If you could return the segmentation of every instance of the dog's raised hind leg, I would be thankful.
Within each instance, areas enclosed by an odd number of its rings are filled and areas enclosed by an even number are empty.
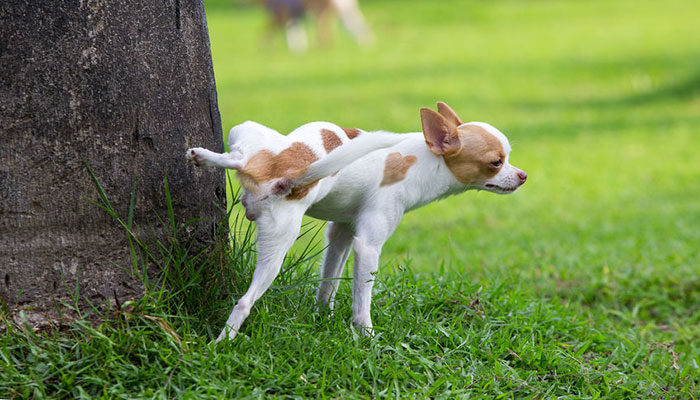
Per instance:
[[[257,238],[258,258],[250,287],[238,301],[228,318],[226,325],[216,340],[218,342],[226,338],[233,339],[255,303],[265,292],[279,273],[285,255],[292,245],[299,234],[304,208],[291,202],[276,208],[274,214],[268,211],[260,215],[256,220],[258,232]]]
[[[188,149],[186,153],[186,158],[191,161],[196,165],[202,167],[214,167],[238,170],[242,169],[244,165],[244,157],[242,152],[237,148],[233,148],[231,152],[225,153],[218,153],[202,148],[198,147],[194,148]]]

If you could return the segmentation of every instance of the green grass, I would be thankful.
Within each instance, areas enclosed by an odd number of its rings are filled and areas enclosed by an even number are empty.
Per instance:
[[[700,49],[697,44],[700,3],[689,1],[433,1],[367,0],[362,5],[378,39],[374,47],[361,50],[339,29],[332,49],[313,48],[303,56],[288,55],[280,38],[265,48],[260,39],[265,20],[259,9],[209,1],[207,7],[220,107],[225,129],[250,118],[286,133],[309,120],[329,120],[345,126],[406,132],[419,130],[418,109],[444,99],[466,119],[489,121],[508,135],[514,148],[510,162],[530,173],[527,185],[509,197],[474,191],[410,212],[384,248],[372,313],[377,336],[361,339],[350,326],[350,281],[341,283],[336,314],[330,316],[313,311],[317,258],[308,258],[320,248],[312,222],[280,277],[254,309],[234,342],[216,346],[210,344],[251,277],[250,227],[237,221],[233,245],[223,239],[205,252],[194,252],[184,239],[135,253],[136,266],[150,255],[164,255],[165,280],[152,282],[146,298],[103,314],[104,323],[66,322],[56,329],[35,334],[4,317],[5,334],[0,337],[0,397],[163,397],[484,398],[700,398],[700,156]]]

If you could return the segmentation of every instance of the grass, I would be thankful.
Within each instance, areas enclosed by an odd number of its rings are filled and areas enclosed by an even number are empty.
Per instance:
[[[350,326],[350,282],[341,283],[336,314],[329,316],[312,309],[318,242],[313,221],[272,289],[257,304],[234,343],[211,345],[236,297],[244,291],[251,276],[250,227],[237,221],[235,242],[222,239],[205,252],[194,251],[184,239],[145,250],[135,246],[135,266],[160,257],[165,278],[152,282],[145,298],[102,313],[102,323],[86,322],[98,310],[83,311],[83,320],[67,321],[48,331],[33,332],[3,316],[5,333],[0,338],[0,397],[222,397],[425,398],[699,398],[700,389],[700,202],[700,136],[700,53],[696,42],[700,5],[690,1],[496,1],[366,1],[362,6],[378,38],[374,48],[360,49],[340,30],[332,49],[313,48],[303,56],[288,55],[280,39],[262,49],[259,38],[265,16],[255,7],[235,7],[212,0],[206,3],[220,106],[225,128],[250,118],[286,133],[308,120],[330,120],[345,126],[401,132],[419,130],[418,108],[444,99],[466,119],[489,121],[506,133],[513,143],[512,163],[530,173],[527,185],[511,196],[467,192],[409,213],[385,247],[373,304],[374,338],[361,338]],[[176,216],[164,216],[178,235]]]

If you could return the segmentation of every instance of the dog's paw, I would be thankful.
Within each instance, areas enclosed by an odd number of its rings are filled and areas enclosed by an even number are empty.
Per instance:
[[[237,331],[227,326],[222,331],[215,341],[215,343],[218,343],[225,340],[232,340],[236,337]]]
[[[196,147],[198,148],[192,148],[187,150],[186,154],[186,158],[187,160],[192,162],[194,165],[198,166],[202,166],[203,161],[203,157],[202,153],[204,149],[202,148]]]
[[[354,318],[353,322],[353,326],[362,337],[373,337],[375,333],[373,327],[371,320],[367,319],[362,319]]]

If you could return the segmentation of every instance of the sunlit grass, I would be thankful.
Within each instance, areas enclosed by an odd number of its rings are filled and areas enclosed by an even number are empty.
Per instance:
[[[286,133],[309,120],[330,120],[342,125],[402,132],[419,130],[418,108],[446,99],[465,119],[489,121],[507,133],[514,147],[511,162],[531,173],[529,182],[516,195],[504,197],[471,192],[409,214],[384,249],[385,258],[396,259],[409,255],[420,269],[444,262],[469,269],[477,257],[501,256],[508,253],[503,237],[530,240],[534,237],[575,238],[575,223],[584,223],[595,232],[596,226],[585,221],[622,225],[617,230],[636,229],[620,216],[619,210],[640,215],[636,223],[657,222],[668,230],[681,218],[690,231],[676,240],[690,244],[699,213],[692,200],[700,190],[700,158],[692,156],[700,141],[694,131],[700,126],[700,69],[700,52],[691,38],[696,31],[694,7],[679,1],[660,4],[652,2],[495,2],[486,4],[466,1],[416,2],[378,1],[363,5],[379,41],[370,49],[360,49],[340,30],[332,49],[313,49],[303,57],[285,53],[281,39],[268,47],[260,46],[264,16],[258,8],[219,8],[211,3],[210,26],[220,106],[225,128],[251,118]],[[604,243],[612,249],[625,238],[613,236]],[[475,235],[487,246],[471,252]],[[523,230],[533,234],[525,239],[514,233]],[[659,196],[671,200],[658,209]],[[686,196],[670,195],[681,190]]]
[[[302,57],[286,54],[281,41],[262,49],[254,30],[265,22],[257,8],[212,12],[212,35],[217,83],[232,90],[222,92],[220,100],[225,127],[251,118],[284,132],[311,120],[330,120],[343,125],[400,132],[420,130],[417,109],[444,99],[466,119],[487,121],[507,132],[513,146],[511,162],[529,172],[529,182],[515,195],[505,196],[471,192],[410,212],[383,249],[384,274],[408,260],[416,271],[434,271],[443,267],[475,282],[509,281],[539,299],[557,298],[580,307],[590,307],[620,319],[618,326],[673,325],[678,331],[657,333],[657,340],[677,340],[688,345],[699,333],[687,327],[697,323],[700,299],[698,244],[700,240],[700,158],[696,153],[700,145],[700,51],[696,45],[698,5],[687,2],[564,2],[376,1],[362,5],[379,39],[374,48],[360,49],[341,31],[333,49],[314,49]],[[689,346],[690,359],[697,360],[697,347]]]

